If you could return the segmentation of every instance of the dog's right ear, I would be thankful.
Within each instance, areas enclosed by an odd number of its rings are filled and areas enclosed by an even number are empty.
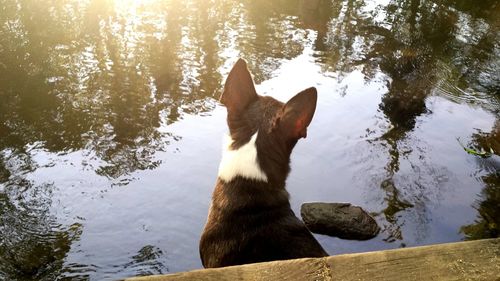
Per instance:
[[[258,98],[251,75],[247,68],[246,62],[240,58],[235,64],[227,77],[223,92],[220,99],[220,102],[225,105],[228,111],[228,115],[233,115],[243,111],[251,102]]]
[[[293,140],[297,140],[301,138],[306,138],[307,134],[307,128],[311,122],[316,108],[317,100],[317,92],[316,88],[312,87],[302,91],[293,97],[284,105],[279,125],[283,128],[286,135]]]

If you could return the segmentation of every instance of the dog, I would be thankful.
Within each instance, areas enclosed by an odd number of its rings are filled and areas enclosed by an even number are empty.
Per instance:
[[[293,97],[285,104],[269,96],[260,96],[256,92],[251,75],[244,60],[239,59],[228,74],[220,100],[227,109],[227,121],[229,132],[220,166],[207,221],[201,236],[199,247],[202,264],[206,268],[220,267],[268,261],[310,257],[323,257],[328,255],[306,227],[303,222],[296,217],[290,206],[288,193],[285,188],[285,182],[290,170],[290,155],[298,140],[307,136],[307,128],[314,115],[317,99],[317,90],[313,87],[304,90]]]

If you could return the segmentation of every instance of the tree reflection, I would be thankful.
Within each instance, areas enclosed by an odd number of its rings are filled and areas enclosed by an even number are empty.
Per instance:
[[[388,86],[388,92],[383,96],[380,108],[392,125],[392,128],[380,138],[389,144],[390,163],[386,166],[387,178],[381,184],[382,189],[387,193],[387,207],[383,210],[387,221],[393,225],[388,227],[389,241],[396,239],[403,239],[400,228],[403,222],[398,222],[397,213],[414,205],[400,197],[400,189],[409,188],[402,186],[396,186],[393,179],[399,170],[401,152],[398,145],[405,138],[406,134],[414,129],[417,116],[426,112],[425,99],[431,93],[434,83],[435,75],[431,72],[441,54],[432,54],[438,52],[440,48],[434,45],[435,39],[435,34],[440,33],[443,41],[452,39],[453,22],[445,12],[430,13],[432,3],[422,3],[418,0],[392,2],[386,9],[405,12],[392,14],[391,36],[385,36],[379,42],[374,44],[374,50],[380,50],[384,47],[384,52],[379,63],[380,69],[392,79]],[[409,187],[418,190],[419,186]],[[418,198],[409,198],[412,202]],[[378,56],[382,55],[377,52]]]
[[[194,114],[211,110],[214,106],[213,98],[218,96],[222,82],[221,68],[225,62],[224,57],[228,51],[238,50],[248,61],[258,81],[264,80],[279,65],[282,58],[290,59],[301,53],[306,32],[295,28],[297,17],[282,12],[285,3],[260,1],[240,4],[228,1],[174,1],[143,3],[129,9],[124,8],[115,1],[94,0],[84,3],[77,1],[67,1],[67,5],[54,5],[41,1],[17,1],[1,1],[5,9],[1,21],[7,23],[1,27],[2,41],[0,75],[2,104],[0,108],[1,131],[5,137],[1,139],[0,148],[22,148],[27,144],[41,141],[49,151],[59,152],[85,149],[94,153],[106,163],[96,170],[99,175],[115,178],[139,170],[156,168],[159,163],[154,156],[155,152],[166,149],[169,142],[178,138],[158,130],[161,126],[177,121],[185,113]],[[295,1],[287,10],[296,15],[299,2]],[[225,33],[234,30],[239,32],[233,35]]]
[[[401,12],[392,14],[393,21],[390,36],[384,36],[379,45],[375,42],[374,49],[379,60],[378,67],[391,78],[388,92],[382,99],[380,107],[389,120],[393,127],[381,137],[389,144],[391,160],[386,168],[389,177],[382,183],[382,187],[385,191],[384,183],[391,180],[398,171],[401,153],[398,148],[398,144],[405,138],[406,134],[414,129],[417,117],[426,112],[425,100],[434,90],[440,81],[439,73],[441,60],[459,58],[463,56],[461,49],[450,47],[455,44],[457,20],[459,16],[451,9],[444,7],[433,11],[434,2],[413,0],[392,2],[387,9]],[[394,191],[388,192],[388,197],[394,200],[388,200],[388,205],[384,212],[389,222],[393,220],[393,216],[387,216],[388,212],[392,214],[413,205],[402,199],[397,198],[398,188],[394,186]],[[415,195],[419,194],[420,185],[416,185],[413,189],[415,189]],[[492,52],[491,49],[481,47],[481,51]],[[418,197],[408,199],[415,202],[419,201]],[[383,47],[385,55],[380,56]],[[419,165],[419,170],[423,167]]]
[[[399,212],[414,207],[417,202],[420,206],[422,187],[426,184],[439,184],[442,179],[438,174],[430,182],[415,184],[399,183],[401,161],[409,161],[408,156],[413,151],[405,145],[407,134],[415,129],[417,117],[429,112],[426,106],[426,98],[433,93],[439,93],[448,96],[459,96],[467,102],[470,98],[462,96],[468,93],[486,92],[482,99],[498,105],[498,98],[491,94],[499,91],[498,76],[492,75],[498,67],[499,46],[493,42],[498,42],[500,22],[487,10],[498,10],[498,3],[494,1],[481,1],[481,8],[459,1],[394,0],[384,5],[373,5],[377,2],[358,0],[333,2],[330,12],[324,44],[315,44],[320,55],[318,60],[325,64],[326,68],[339,74],[340,79],[355,69],[360,69],[368,80],[373,79],[380,70],[387,76],[387,92],[382,98],[379,108],[391,125],[390,129],[381,136],[374,144],[382,142],[383,146],[388,148],[389,160],[385,168],[386,175],[379,185],[385,193],[386,208],[382,211],[386,220],[390,223],[387,240],[402,239],[400,227],[404,222],[399,220]],[[420,169],[437,170],[422,163],[409,163],[417,176]],[[452,69],[444,68],[444,63],[452,62]],[[466,90],[460,90],[451,84],[463,85]],[[417,177],[415,182],[422,180]]]
[[[270,78],[272,72],[278,68],[283,59],[291,59],[302,53],[307,37],[306,30],[298,29],[299,21],[299,1],[270,1],[259,0],[255,1],[242,1],[245,8],[244,14],[246,19],[245,28],[238,36],[237,48],[241,51],[241,56],[247,60],[250,70],[254,75],[255,82],[259,83]]]
[[[486,175],[481,178],[485,186],[481,192],[479,198],[473,206],[478,211],[477,218],[474,223],[462,227],[461,230],[465,235],[465,239],[470,240],[500,237],[500,163],[498,156],[500,153],[500,122],[498,119],[490,133],[478,133],[473,136],[473,145],[479,150],[483,149],[488,151],[492,148],[497,156],[494,156],[489,159],[483,159],[479,160],[482,170],[486,171]]]
[[[495,123],[495,124],[491,132],[486,133],[482,132],[478,132],[477,134],[473,135],[473,143],[479,150],[483,149],[486,151],[490,151],[491,148],[497,155],[500,155],[500,119],[498,119]]]
[[[64,227],[57,223],[55,218],[51,216],[49,209],[50,203],[50,194],[53,187],[48,185],[33,186],[32,183],[21,177],[16,177],[6,188],[6,193],[0,193],[0,231],[2,235],[0,242],[0,278],[7,280],[53,280],[59,277],[65,269],[64,260],[71,247],[72,242],[78,239],[81,233],[81,225],[75,224],[68,227]]]
[[[485,187],[481,192],[480,198],[474,206],[478,212],[477,218],[472,224],[461,227],[461,232],[465,233],[465,239],[468,240],[491,238],[500,237],[500,173],[496,172],[483,177],[483,182],[485,183]]]
[[[319,51],[325,51],[325,46],[326,38],[328,30],[328,23],[331,19],[332,15],[331,13],[333,8],[332,5],[333,5],[332,1],[320,0],[300,0],[300,16],[302,20],[302,28],[312,29],[316,31],[317,35],[316,39],[314,43],[314,48]]]
[[[88,6],[71,2],[67,5],[48,5],[42,1],[7,1],[2,30],[2,65],[0,69],[2,106],[0,105],[1,130],[5,138],[1,139],[0,148],[22,149],[26,144],[42,141],[47,149],[58,152],[85,149],[93,151],[107,163],[96,170],[99,174],[114,178],[137,170],[155,168],[159,163],[154,158],[154,153],[165,148],[173,136],[159,132],[163,113],[167,114],[166,124],[179,119],[179,108],[191,113],[212,109],[197,101],[207,97],[203,92],[214,94],[217,81],[208,75],[218,66],[210,64],[203,78],[215,82],[204,86],[205,91],[198,91],[199,87],[191,87],[194,82],[181,75],[190,76],[190,72],[183,73],[180,68],[187,64],[187,60],[200,61],[201,52],[197,57],[181,58],[182,50],[177,49],[182,38],[180,34],[183,23],[176,22],[176,13],[191,14],[177,7],[167,16],[156,13],[157,21],[150,20],[151,14],[132,15],[119,10],[113,1],[91,1]],[[160,23],[167,17],[168,31]],[[164,38],[159,40],[154,34]]]

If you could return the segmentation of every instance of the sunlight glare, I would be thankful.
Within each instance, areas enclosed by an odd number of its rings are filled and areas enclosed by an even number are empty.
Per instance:
[[[143,5],[148,4],[157,0],[114,0],[115,5],[125,7],[137,7]]]

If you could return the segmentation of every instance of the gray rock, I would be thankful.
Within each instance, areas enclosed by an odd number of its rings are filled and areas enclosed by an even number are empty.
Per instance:
[[[304,203],[301,207],[301,216],[304,222],[310,231],[320,234],[324,234],[337,237],[344,239],[359,240],[365,240],[370,239],[376,236],[380,230],[375,220],[366,212],[362,208],[357,206],[353,206],[349,203],[323,203],[316,202],[312,203]]]

